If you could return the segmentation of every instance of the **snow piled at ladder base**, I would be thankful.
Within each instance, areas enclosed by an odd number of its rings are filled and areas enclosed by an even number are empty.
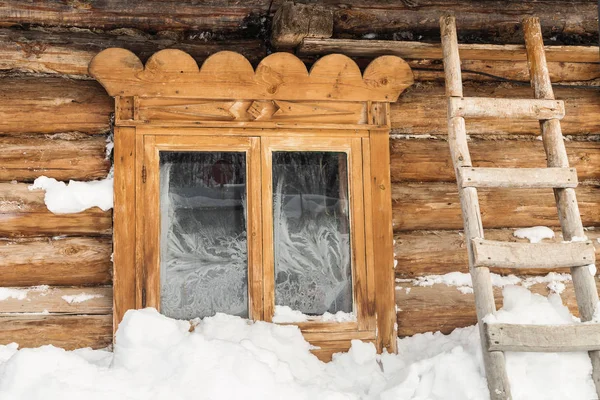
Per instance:
[[[323,363],[310,353],[311,346],[304,339],[296,326],[256,322],[222,314],[199,320],[190,333],[190,322],[167,318],[153,309],[128,311],[117,333],[114,352],[86,349],[67,351],[51,346],[18,350],[16,344],[0,346],[0,398],[4,400],[107,399],[150,400],[167,399],[302,399],[349,400],[353,399],[408,400],[489,400],[483,367],[477,327],[457,329],[449,335],[426,333],[399,340],[399,355],[376,355],[373,344],[353,340],[350,352],[337,354],[331,363]],[[591,364],[586,353],[507,353],[507,365],[515,399],[539,400],[594,399],[595,391],[591,377]],[[504,289],[506,307],[489,319],[513,323],[577,323],[562,304],[558,294],[548,298],[530,293],[527,288],[510,286]]]

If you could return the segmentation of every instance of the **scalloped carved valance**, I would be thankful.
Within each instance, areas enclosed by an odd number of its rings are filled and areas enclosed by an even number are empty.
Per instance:
[[[339,54],[333,54],[320,58],[308,72],[305,64],[291,53],[275,53],[264,58],[255,70],[247,59],[238,53],[226,51],[218,52],[206,59],[200,68],[192,57],[183,51],[171,49],[159,51],[149,58],[144,66],[137,56],[128,50],[117,48],[109,48],[96,55],[89,66],[89,73],[102,84],[111,96],[123,96],[220,99],[237,100],[246,99],[261,100],[316,101],[364,101],[395,102],[401,92],[413,83],[413,74],[408,64],[397,56],[381,56],[372,61],[363,73],[351,58]]]

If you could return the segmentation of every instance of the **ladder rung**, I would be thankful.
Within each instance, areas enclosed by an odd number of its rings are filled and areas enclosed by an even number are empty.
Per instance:
[[[552,268],[585,266],[594,263],[595,259],[594,247],[591,241],[556,243],[531,243],[496,241],[475,238],[471,240],[475,267],[529,268]]]
[[[515,118],[544,120],[551,119],[561,119],[565,116],[564,102],[559,100],[529,99],[505,99],[501,98],[457,97],[449,97],[448,112],[450,117],[469,117],[478,118],[482,117],[499,118]]]
[[[578,184],[577,173],[575,168],[492,168],[460,167],[458,171],[457,179],[461,187],[502,187],[525,188],[575,188]]]
[[[488,351],[509,351],[532,352],[570,352],[600,350],[600,324],[594,323],[559,325],[525,325],[498,323],[485,323],[485,332]]]

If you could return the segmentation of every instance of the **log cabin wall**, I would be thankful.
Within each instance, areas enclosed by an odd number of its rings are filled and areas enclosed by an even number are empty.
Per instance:
[[[190,53],[200,63],[209,55],[222,49],[240,52],[255,64],[273,50],[269,40],[273,15],[281,5],[280,1],[252,0],[241,3],[218,0],[174,6],[170,1],[135,0],[126,2],[108,1],[48,2],[11,1],[0,4],[0,276],[0,287],[22,289],[0,293],[0,343],[16,341],[25,347],[49,343],[68,348],[85,346],[104,347],[112,341],[111,235],[113,214],[94,209],[77,214],[55,215],[46,210],[42,191],[29,191],[27,187],[40,174],[60,180],[91,180],[106,177],[112,161],[106,158],[106,140],[110,135],[113,104],[105,90],[87,75],[87,65],[95,54],[106,47],[123,47],[136,53],[143,61],[160,48],[178,48]],[[396,267],[397,282],[398,323],[400,336],[439,329],[444,332],[476,322],[473,296],[446,285],[418,286],[412,281],[427,275],[468,271],[459,202],[446,140],[446,112],[441,59],[409,59],[417,81],[391,108],[392,127],[391,154]],[[539,2],[458,0],[453,2],[360,0],[322,2],[333,16],[333,39],[362,39],[363,48],[342,46],[335,51],[351,54],[360,64],[376,55],[368,39],[421,41],[439,44],[438,17],[455,12],[461,43],[523,43],[519,23],[524,15],[539,15],[548,45],[598,45],[598,18],[595,1],[548,0]],[[587,232],[600,250],[600,230],[600,67],[597,60],[578,60],[576,55],[572,60],[549,63],[557,98],[564,100],[567,108],[562,124],[571,163],[579,172],[578,198],[584,225],[595,229]],[[483,166],[545,166],[545,159],[536,122],[474,121],[468,124],[473,161]],[[512,240],[513,228],[541,225],[559,229],[552,190],[518,191],[495,190],[479,195],[488,238]],[[464,61],[466,96],[531,97],[525,60]],[[330,50],[306,42],[295,51],[309,63]],[[574,310],[573,290],[568,283],[562,298]],[[82,292],[95,297],[82,303],[68,300]],[[546,284],[536,284],[534,290],[547,294]]]

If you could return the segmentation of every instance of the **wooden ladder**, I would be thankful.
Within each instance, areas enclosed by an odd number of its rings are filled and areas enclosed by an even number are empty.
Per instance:
[[[592,319],[598,303],[598,295],[594,277],[587,266],[595,261],[594,246],[585,237],[574,189],[578,183],[575,168],[570,168],[559,121],[565,114],[563,101],[555,101],[547,67],[539,19],[527,17],[523,22],[528,63],[535,99],[503,99],[463,97],[462,79],[455,22],[455,17],[447,16],[440,19],[446,90],[448,98],[448,140],[458,185],[478,320],[483,351],[483,358],[491,399],[511,399],[510,386],[506,371],[504,351],[551,352],[588,351],[593,367],[593,380],[600,399],[600,324],[581,324],[548,326],[540,325],[486,324],[483,319],[496,311],[489,267],[520,268],[538,268],[570,267],[581,320],[588,321]],[[477,192],[478,187],[529,188],[553,188],[564,239],[564,243],[517,243],[485,240]],[[539,119],[548,168],[479,168],[472,165],[467,142],[465,121],[467,117],[489,118]]]

